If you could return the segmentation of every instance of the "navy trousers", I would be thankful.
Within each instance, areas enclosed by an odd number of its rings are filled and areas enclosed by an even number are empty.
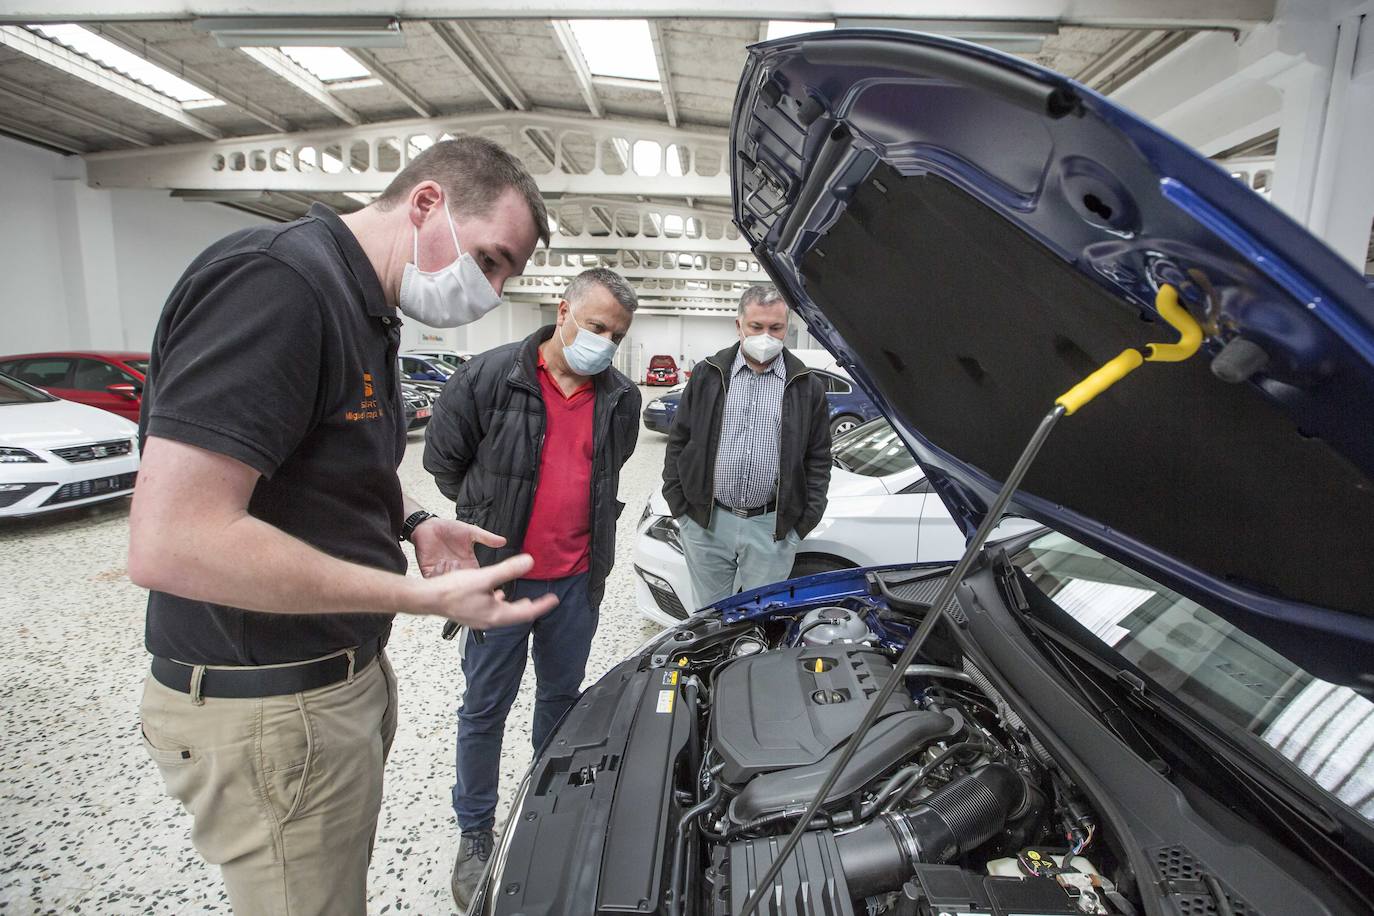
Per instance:
[[[532,623],[489,629],[480,644],[468,632],[463,662],[466,689],[458,713],[457,744],[457,777],[452,794],[453,807],[461,831],[489,829],[494,825],[504,726],[524,673],[531,640],[536,679],[536,694],[531,741],[536,752],[579,695],[591,644],[598,623],[599,609],[589,604],[586,573],[555,580],[520,580],[507,592],[510,600],[536,597],[553,591],[561,601],[553,611]]]

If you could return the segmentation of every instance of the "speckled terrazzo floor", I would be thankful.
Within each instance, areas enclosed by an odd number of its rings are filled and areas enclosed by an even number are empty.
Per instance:
[[[147,662],[142,643],[144,594],[124,576],[128,501],[38,519],[0,522],[0,895],[0,913],[228,913],[229,908],[216,870],[204,865],[190,848],[188,816],[162,793],[161,779],[138,742],[138,700]],[[462,681],[453,644],[440,640],[438,620],[399,617],[389,649],[400,684],[400,725],[388,769],[381,824],[370,874],[369,912],[453,913],[447,881],[458,838],[448,801],[453,775],[454,718]],[[642,429],[639,445],[622,478],[621,497],[628,504],[588,671],[588,684],[655,631],[634,609],[631,562],[633,526],[650,491],[658,486],[666,437]],[[498,824],[506,817],[507,800],[529,761],[528,733],[534,691],[529,675],[509,719]],[[434,510],[445,503],[421,465],[422,435],[414,433],[401,473],[407,491]]]

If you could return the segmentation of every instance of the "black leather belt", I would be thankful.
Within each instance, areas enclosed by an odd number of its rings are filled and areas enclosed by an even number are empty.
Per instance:
[[[201,673],[198,695],[202,697],[227,698],[257,698],[293,694],[328,686],[346,680],[350,674],[350,659],[347,653],[302,663],[278,666],[231,668],[205,667]],[[196,666],[155,656],[152,660],[152,675],[160,684],[179,692],[191,694]],[[354,674],[360,673],[378,655],[383,643],[379,639],[354,650],[351,666]]]
[[[773,512],[776,508],[776,501],[771,501],[763,506],[752,508],[739,508],[728,506],[719,500],[715,500],[716,505],[728,512],[740,518],[751,518]]]

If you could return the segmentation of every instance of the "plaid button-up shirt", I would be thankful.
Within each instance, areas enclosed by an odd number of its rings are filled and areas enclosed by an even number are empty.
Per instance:
[[[779,446],[781,411],[786,375],[783,356],[779,354],[763,373],[755,373],[740,350],[733,364],[724,408],[715,468],[715,498],[732,508],[751,509],[765,505],[774,498],[780,459]]]

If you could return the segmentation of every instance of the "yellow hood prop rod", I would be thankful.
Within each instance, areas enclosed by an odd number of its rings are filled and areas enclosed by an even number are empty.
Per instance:
[[[1073,414],[1146,362],[1178,362],[1188,359],[1201,347],[1202,329],[1180,304],[1176,288],[1164,284],[1157,292],[1155,304],[1160,315],[1181,335],[1177,343],[1150,343],[1140,350],[1127,349],[1056,399],[1053,409],[1044,417],[1012,469],[952,572],[944,580],[941,589],[893,668],[893,672],[872,701],[867,712],[779,852],[754,889],[738,916],[750,916],[755,912],[835,784],[852,759],[863,738],[904,678],[904,672],[942,616],[958,584],[963,580],[986,539],[999,522],[1006,507],[1059,419]]]

